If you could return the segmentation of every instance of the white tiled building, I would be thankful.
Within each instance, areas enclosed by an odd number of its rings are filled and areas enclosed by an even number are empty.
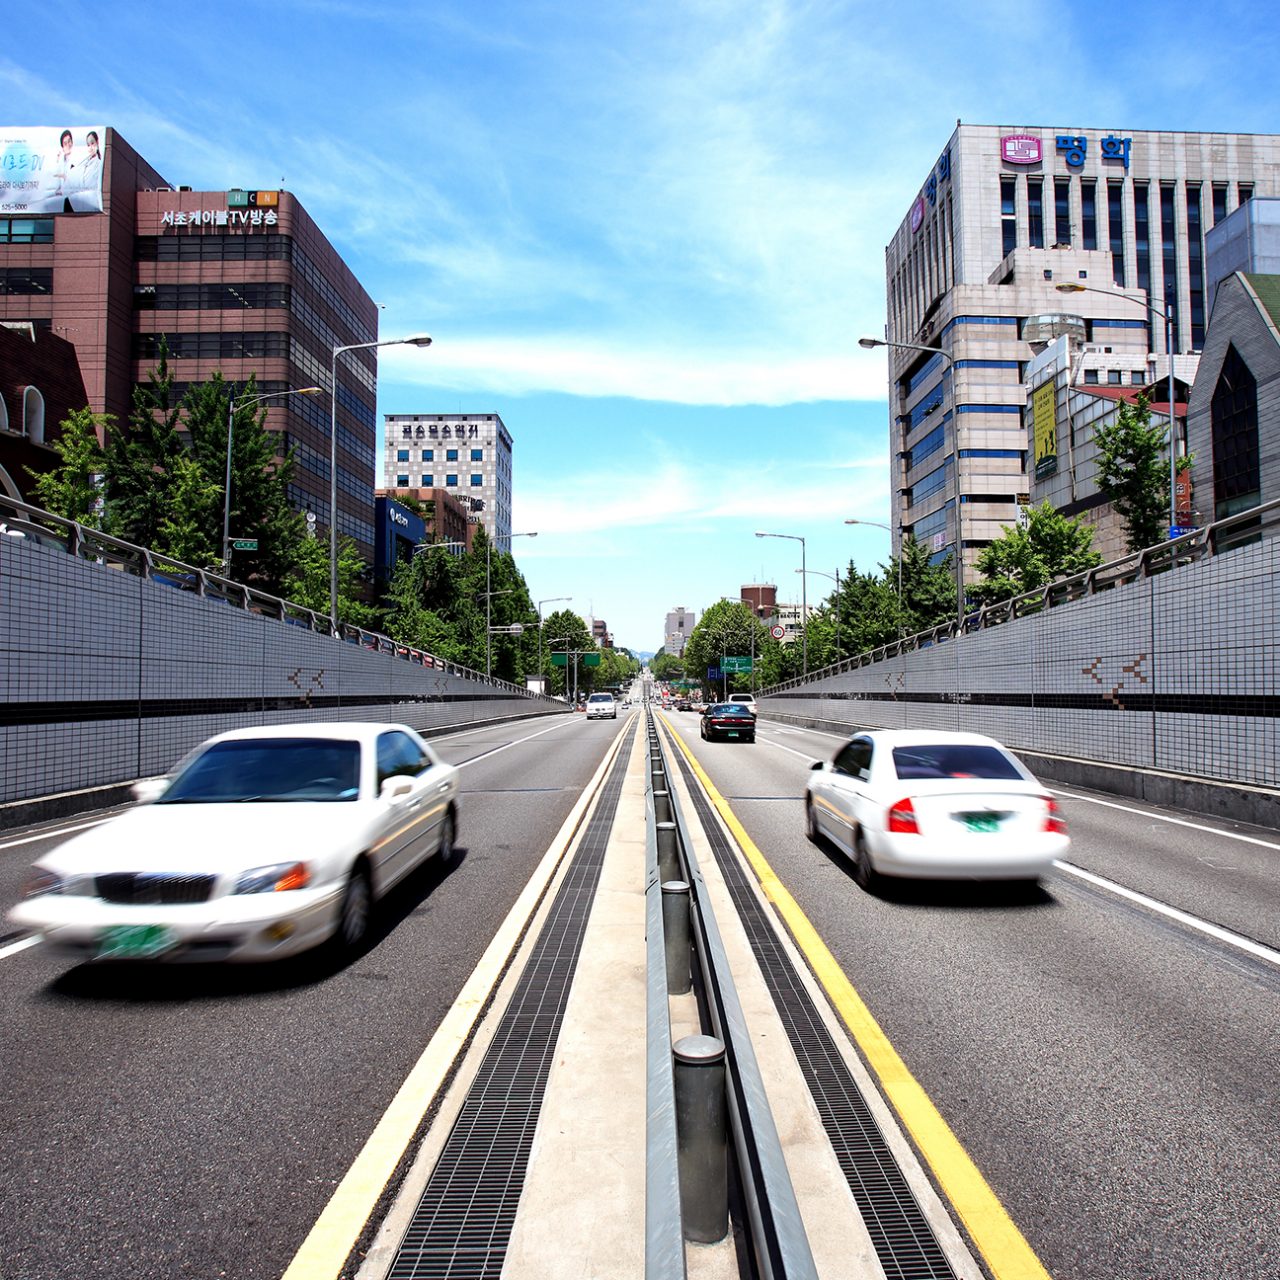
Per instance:
[[[886,250],[887,341],[939,349],[943,355],[901,347],[889,347],[893,519],[896,540],[911,532],[940,558],[955,549],[958,529],[966,567],[1030,499],[1024,377],[1034,354],[1026,328],[1063,315],[1079,320],[1081,347],[1111,348],[1107,355],[1165,353],[1165,288],[1173,308],[1173,348],[1178,355],[1201,349],[1207,323],[1205,232],[1254,195],[1280,194],[1280,136],[1202,134],[958,124]]]
[[[697,613],[678,605],[668,612],[665,619],[663,649],[666,654],[676,656],[682,655],[688,639],[697,622]]]
[[[388,490],[442,488],[450,490],[470,509],[471,523],[481,523],[500,550],[509,550],[512,494],[512,438],[498,414],[385,414],[381,487]]]

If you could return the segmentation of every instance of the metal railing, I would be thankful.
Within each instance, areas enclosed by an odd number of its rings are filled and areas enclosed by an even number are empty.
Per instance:
[[[559,701],[509,681],[493,677],[415,647],[402,644],[383,634],[340,621],[335,632],[328,615],[198,567],[188,565],[87,526],[0,494],[0,535],[27,538],[76,557],[292,625],[452,675],[462,676],[535,701]]]
[[[758,691],[757,697],[767,696],[948,641],[961,633],[973,633],[1166,572],[1183,565],[1196,563],[1256,541],[1265,531],[1274,535],[1280,522],[1280,499],[1273,500],[1160,544],[1124,556],[1071,577],[1062,578],[1031,592],[982,607],[965,617],[963,625],[955,619]]]

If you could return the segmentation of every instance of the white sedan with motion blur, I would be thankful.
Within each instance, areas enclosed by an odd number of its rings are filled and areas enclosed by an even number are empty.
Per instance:
[[[856,734],[827,762],[814,762],[805,794],[806,831],[811,841],[826,837],[853,859],[855,881],[869,890],[881,875],[907,878],[1035,880],[1070,846],[1066,824],[1058,803],[1015,756],[995,740],[977,734],[928,731],[882,730]]]
[[[23,898],[8,915],[13,924],[41,933],[47,944],[80,960],[261,961],[283,958],[327,942],[341,953],[355,954],[367,935],[374,902],[431,854],[447,862],[454,853],[458,818],[459,770],[439,759],[428,744],[408,726],[382,723],[308,723],[239,730],[213,737],[183,760],[170,777],[136,783],[139,806],[67,841],[34,863]]]

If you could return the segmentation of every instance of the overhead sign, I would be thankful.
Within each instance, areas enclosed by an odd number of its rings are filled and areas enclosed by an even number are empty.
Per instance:
[[[1031,397],[1034,455],[1034,476],[1038,480],[1057,472],[1056,399],[1056,383],[1052,378],[1033,391]]]
[[[728,673],[750,673],[752,669],[752,661],[750,657],[744,657],[724,656],[721,661],[721,670]]]
[[[105,126],[97,126],[0,128],[0,214],[49,214],[103,211],[102,187]]]

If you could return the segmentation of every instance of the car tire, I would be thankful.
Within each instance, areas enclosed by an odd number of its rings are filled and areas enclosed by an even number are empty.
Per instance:
[[[807,839],[811,842],[816,844],[821,842],[821,833],[818,827],[811,800],[806,797],[805,806],[805,831]]]
[[[453,812],[449,810],[442,821],[440,841],[437,850],[437,856],[440,863],[446,866],[452,862],[456,851],[456,822]]]
[[[861,889],[869,893],[874,892],[879,882],[879,876],[872,864],[862,829],[859,827],[854,834],[853,879]]]
[[[349,957],[358,953],[368,937],[372,913],[372,894],[368,870],[363,863],[357,863],[351,873],[339,905],[337,925],[333,938],[335,950],[343,957]]]

